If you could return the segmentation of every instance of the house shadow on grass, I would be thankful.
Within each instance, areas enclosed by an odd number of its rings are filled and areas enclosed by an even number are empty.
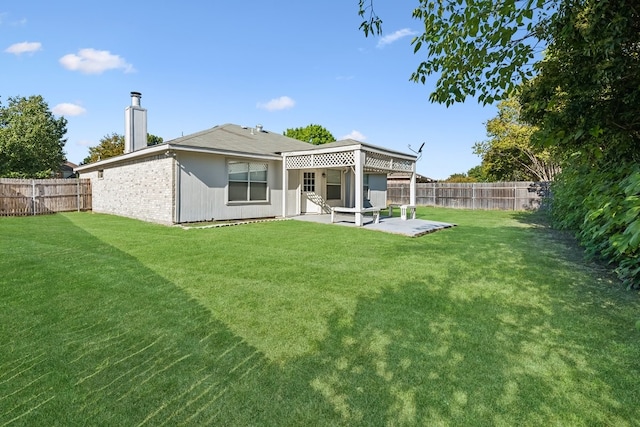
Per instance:
[[[12,220],[24,223],[4,228],[2,234],[13,241],[10,276],[4,276],[2,289],[3,307],[0,320],[0,425],[152,425],[169,424],[206,425],[213,422],[225,406],[235,406],[235,388],[241,386],[243,379],[269,369],[262,354],[239,337],[233,334],[206,309],[182,290],[139,263],[136,259],[99,240],[60,215]],[[52,247],[50,242],[63,243],[62,247]],[[231,417],[221,424],[234,424]]]

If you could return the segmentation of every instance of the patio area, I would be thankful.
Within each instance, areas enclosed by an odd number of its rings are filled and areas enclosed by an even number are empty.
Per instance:
[[[403,220],[399,217],[380,216],[379,223],[375,224],[371,216],[365,216],[362,228],[364,229],[378,231],[395,234],[399,234],[411,237],[417,237],[440,230],[450,228],[457,225],[441,222],[422,219],[411,219]],[[332,223],[330,214],[308,214],[291,217],[291,219],[333,225],[338,225],[356,227],[354,215],[342,214],[339,215],[336,222]]]

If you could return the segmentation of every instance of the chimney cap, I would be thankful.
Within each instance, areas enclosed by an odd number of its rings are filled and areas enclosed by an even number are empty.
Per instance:
[[[140,93],[142,92],[132,91],[130,92],[131,96],[134,96],[141,97],[142,94]]]

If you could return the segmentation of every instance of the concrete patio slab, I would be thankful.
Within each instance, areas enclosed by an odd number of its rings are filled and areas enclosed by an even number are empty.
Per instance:
[[[381,217],[379,223],[376,225],[370,217],[365,217],[364,225],[361,228],[368,230],[380,231],[389,233],[405,235],[405,236],[416,237],[440,230],[456,226],[456,224],[447,223],[422,219],[413,219],[403,220],[398,217]],[[292,217],[292,219],[297,220],[326,224],[356,227],[354,219],[347,216],[341,216],[337,222],[331,224],[331,216],[327,214],[308,214],[299,216]]]

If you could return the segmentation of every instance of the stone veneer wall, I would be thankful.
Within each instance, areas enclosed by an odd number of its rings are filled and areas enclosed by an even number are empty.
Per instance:
[[[83,178],[90,178],[92,184],[93,212],[113,214],[151,222],[170,225],[174,223],[175,202],[174,187],[174,158],[163,154],[114,165],[105,165],[104,168],[81,174]],[[98,177],[101,169],[103,177]]]

